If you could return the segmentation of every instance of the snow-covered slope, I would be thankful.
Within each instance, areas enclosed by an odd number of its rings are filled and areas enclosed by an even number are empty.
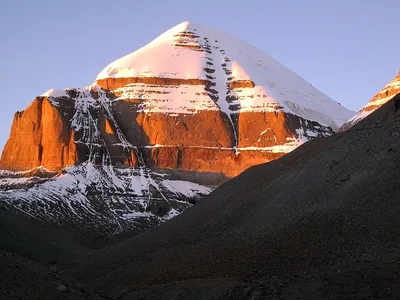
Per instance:
[[[166,93],[160,93],[159,101],[153,101],[142,106],[145,111],[173,113],[191,113],[198,110],[217,110],[221,109],[227,113],[250,111],[273,111],[282,106],[285,112],[293,113],[303,118],[315,121],[323,125],[337,129],[354,114],[322,93],[296,74],[259,49],[229,34],[217,29],[187,22],[184,22],[169,30],[144,47],[110,64],[97,76],[97,80],[109,78],[130,78],[143,77],[210,80],[215,84],[214,88],[218,95],[218,100],[214,102],[208,95],[204,95],[201,86],[193,86],[183,85],[178,89],[174,88]],[[130,87],[125,87],[120,90],[121,97],[130,98],[140,94],[146,100],[147,93],[139,86],[134,84]],[[246,87],[239,91],[232,91],[229,87],[229,83],[236,81],[253,82],[255,86]],[[228,104],[227,99],[232,97],[237,99]],[[192,98],[188,101],[186,95],[198,95]],[[150,97],[154,96],[149,92]]]
[[[21,213],[49,222],[73,229],[77,234],[102,237],[117,234],[128,231],[136,233],[159,224],[179,214],[193,203],[211,192],[210,188],[188,181],[173,179],[166,173],[159,173],[146,169],[120,169],[110,166],[97,166],[89,162],[84,164],[64,169],[63,174],[51,176],[44,178],[38,174],[52,174],[47,170],[40,168],[26,172],[0,172],[0,199],[1,205]],[[36,175],[26,175],[35,171]]]

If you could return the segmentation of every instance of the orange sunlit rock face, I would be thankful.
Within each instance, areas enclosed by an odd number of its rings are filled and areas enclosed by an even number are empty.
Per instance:
[[[119,88],[125,87],[129,84],[139,83],[153,85],[161,86],[170,85],[174,86],[181,85],[205,85],[207,82],[207,80],[194,78],[192,79],[167,78],[152,77],[135,77],[131,78],[109,78],[97,80],[97,84],[104,89],[113,91]]]
[[[221,110],[199,110],[194,113],[168,113],[145,111],[139,107],[142,100],[122,99],[116,100],[117,96],[111,90],[96,90],[92,88],[86,93],[71,89],[66,96],[56,98],[38,97],[25,111],[16,113],[9,138],[1,157],[0,168],[18,171],[27,170],[42,166],[50,170],[56,170],[90,160],[95,164],[110,164],[120,168],[145,166],[152,168],[223,174],[228,177],[236,176],[249,167],[279,158],[295,147],[289,143],[297,139],[297,130],[315,130],[314,126],[297,116],[280,111],[231,113],[229,116]],[[136,78],[123,78],[114,80],[108,79],[99,82],[106,86],[115,88],[140,80]],[[181,84],[175,79],[159,78],[141,78],[142,81],[161,84]],[[247,80],[231,82],[231,88],[254,88],[254,82]],[[184,80],[185,84],[203,84],[194,80]]]
[[[115,134],[114,130],[111,125],[109,120],[107,119],[105,119],[105,132],[108,134]]]
[[[228,177],[234,177],[249,167],[277,159],[283,155],[282,153],[277,153],[263,152],[255,150],[249,150],[237,152],[227,149],[215,149],[186,147],[158,147],[150,150],[145,154],[147,158],[147,162],[149,166],[155,168],[178,169],[188,171],[219,173],[226,175]]]
[[[0,163],[0,168],[4,169],[20,171],[21,170],[28,170],[40,166],[45,166],[52,170],[58,170],[68,165],[72,165],[76,162],[77,158],[76,148],[74,138],[74,133],[62,119],[57,109],[49,103],[47,99],[38,97],[33,102],[26,110],[15,114],[11,130],[10,137],[5,146],[2,155]]]
[[[226,116],[216,111],[201,111],[192,115],[183,114],[173,115],[168,115],[161,113],[155,113],[147,114],[142,112],[137,115],[136,120],[141,127],[147,140],[147,144],[154,145],[190,146],[205,147],[222,147],[229,148],[234,146],[233,130]]]

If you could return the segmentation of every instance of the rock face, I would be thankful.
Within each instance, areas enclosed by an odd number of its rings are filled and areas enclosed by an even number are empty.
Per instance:
[[[168,31],[146,46],[110,64],[98,76],[95,83],[88,87],[61,91],[52,90],[35,99],[25,111],[16,113],[10,135],[1,157],[0,168],[8,171],[1,172],[0,188],[7,191],[0,194],[7,206],[44,219],[52,218],[56,222],[78,227],[78,220],[89,219],[92,227],[100,226],[102,231],[110,234],[133,228],[150,227],[179,213],[193,202],[227,179],[237,175],[251,166],[273,160],[287,153],[309,139],[330,135],[354,114],[317,90],[297,75],[261,51],[230,35],[215,29],[185,22]],[[40,166],[39,176],[32,176],[32,170]],[[47,174],[59,173],[50,180]],[[24,192],[16,188],[30,188]]]
[[[62,118],[56,107],[55,107],[44,97],[38,97],[33,102],[26,110],[15,114],[13,124],[11,131],[10,138],[4,149],[1,161],[1,167],[5,169],[14,170],[26,170],[35,168],[44,165],[48,168],[54,170],[58,170],[67,165],[73,165],[76,161],[75,133]]]
[[[370,114],[389,101],[396,95],[400,93],[400,71],[399,74],[390,81],[383,89],[373,96],[373,97],[360,111],[344,124],[342,126],[338,131],[345,131],[352,127]]]

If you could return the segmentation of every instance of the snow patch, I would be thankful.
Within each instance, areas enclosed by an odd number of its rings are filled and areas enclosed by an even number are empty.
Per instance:
[[[66,92],[63,90],[51,89],[49,90],[41,95],[41,96],[48,97],[66,97],[68,96]]]
[[[212,189],[192,182],[177,180],[169,180],[167,174],[154,173],[149,169],[125,168],[121,169],[108,165],[96,165],[90,161],[83,164],[69,167],[64,169],[62,174],[50,178],[24,177],[24,172],[12,172],[0,170],[0,201],[17,209],[24,213],[39,219],[57,222],[61,219],[63,223],[71,217],[75,223],[77,219],[86,220],[93,218],[99,222],[106,222],[108,227],[113,223],[116,227],[114,234],[120,233],[128,228],[137,228],[141,231],[143,222],[156,225],[172,218],[191,205],[187,200],[202,197],[210,193]],[[164,202],[161,206],[168,210],[162,215],[152,213],[152,209],[148,209],[152,204]],[[152,189],[158,190],[154,196]]]

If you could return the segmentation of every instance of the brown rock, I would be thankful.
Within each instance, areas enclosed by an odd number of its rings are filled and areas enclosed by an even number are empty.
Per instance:
[[[137,167],[138,165],[138,161],[137,156],[133,150],[131,150],[130,154],[130,158],[129,156],[125,161],[125,165],[131,167]]]
[[[112,91],[116,90],[116,89],[124,87],[129,84],[138,83],[161,86],[168,85],[176,86],[177,85],[205,85],[210,81],[202,79],[184,79],[170,78],[148,77],[134,77],[132,78],[109,78],[97,80],[97,84],[104,89]]]
[[[216,147],[233,147],[234,142],[233,131],[228,120],[226,115],[215,111],[201,111],[192,115],[183,114],[177,115],[168,115],[160,113],[155,113],[149,114],[141,113],[137,115],[137,122],[142,128],[147,139],[147,143],[151,145],[157,144],[162,145],[183,146]]]
[[[63,284],[59,285],[58,285],[56,289],[57,291],[62,292],[67,292],[68,290],[67,286]]]
[[[243,88],[254,88],[255,86],[254,82],[250,80],[237,80],[229,83],[229,87],[232,89]]]
[[[110,121],[107,119],[105,119],[105,132],[108,134],[115,134],[114,130],[111,126]]]
[[[81,90],[68,89],[69,96],[50,101],[44,97],[37,97],[30,107],[23,112],[16,114],[9,139],[3,153],[0,164],[0,168],[12,170],[26,170],[41,166],[53,171],[57,171],[64,167],[84,162],[90,158],[94,164],[111,164],[121,168],[145,166],[152,168],[212,173],[230,177],[236,176],[249,167],[276,159],[287,152],[273,147],[284,145],[298,138],[297,131],[306,127],[314,131],[319,128],[322,136],[328,134],[329,130],[293,115],[281,111],[273,112],[246,112],[233,114],[229,116],[220,111],[202,110],[192,114],[146,113],[139,109],[137,103],[131,99],[108,102],[83,108],[78,105],[83,97]],[[148,84],[176,85],[183,84],[204,84],[204,80],[186,80],[162,78],[121,78],[117,80],[107,79],[97,82],[109,88],[114,89],[127,84],[141,82]],[[114,93],[106,90],[96,91],[92,89],[89,93],[94,100],[99,99],[101,93],[106,94],[109,99],[115,99]],[[231,88],[254,87],[254,83],[249,80],[231,82]],[[81,124],[75,132],[71,127],[71,119],[79,115]]]
[[[247,112],[239,114],[238,121],[238,134],[239,132],[238,144],[240,148],[245,147],[271,147],[277,145],[281,145],[286,143],[288,138],[294,138],[295,129],[300,127],[299,118],[292,115],[285,114],[285,113],[281,111],[277,113],[269,112]]]
[[[49,103],[47,99],[43,97],[38,97],[33,102],[26,110],[15,114],[10,136],[3,151],[0,163],[0,168],[16,171],[27,170],[40,166],[44,166],[52,170],[57,170],[68,165],[75,163],[77,155],[74,140],[74,132],[69,129],[62,119],[57,109]]]

